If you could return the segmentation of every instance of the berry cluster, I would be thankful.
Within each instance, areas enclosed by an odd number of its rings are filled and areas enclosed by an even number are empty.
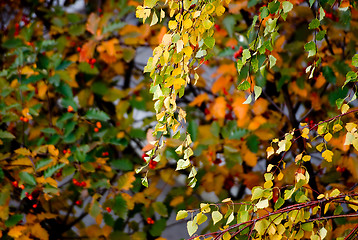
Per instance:
[[[20,186],[19,186],[17,181],[13,181],[12,183],[11,181],[12,186],[16,188],[19,188],[23,190],[25,187],[22,183]]]
[[[108,156],[109,156],[109,153],[107,152],[103,152],[102,155],[103,157]]]
[[[243,47],[241,45],[240,47],[234,54],[234,58],[237,59],[242,56],[243,51]]]
[[[96,63],[96,59],[92,58],[88,59],[87,58],[87,63],[89,63],[92,69],[93,67],[94,69],[94,64]]]
[[[155,169],[156,165],[159,163],[155,161],[152,160],[154,159],[150,159],[149,164],[149,168],[151,169]],[[147,162],[145,158],[148,157],[150,157],[145,153],[143,153],[142,157],[143,161]]]
[[[101,122],[96,122],[96,127],[94,128],[94,132],[98,132],[100,128],[101,130],[102,127]]]
[[[63,151],[63,154],[71,154],[71,150],[69,149],[66,150],[65,148]]]
[[[151,224],[150,225],[154,224],[154,220],[152,218],[148,217],[147,220],[147,224]]]
[[[86,182],[84,181],[79,182],[77,179],[73,179],[72,181],[74,185],[81,187],[86,187]]]
[[[26,123],[30,120],[29,119],[25,117],[21,116],[20,119],[20,121],[22,121]]]

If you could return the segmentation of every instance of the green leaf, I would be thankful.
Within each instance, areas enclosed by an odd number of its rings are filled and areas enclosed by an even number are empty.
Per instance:
[[[142,185],[146,187],[148,187],[148,181],[147,177],[143,177],[142,180]]]
[[[165,229],[166,227],[166,219],[162,218],[158,220],[154,223],[149,231],[150,235],[155,237],[159,237]]]
[[[168,217],[168,212],[167,208],[165,204],[161,202],[154,202],[152,205],[153,209],[161,216],[164,217]]]
[[[60,163],[45,170],[44,175],[45,178],[50,177],[57,171],[65,166],[67,164],[61,163]]]
[[[22,172],[19,173],[20,178],[24,183],[34,186],[38,185],[37,184],[37,183],[34,176],[27,172],[22,171]]]
[[[223,215],[218,211],[213,211],[212,214],[213,223],[214,225],[218,222],[223,218]]]
[[[91,109],[89,110],[88,110],[85,116],[85,118],[89,119],[90,120],[107,121],[111,118],[104,112],[100,110],[95,109]]]
[[[12,227],[16,225],[17,223],[23,219],[23,215],[21,214],[17,214],[10,216],[5,222],[5,226],[8,227]]]
[[[237,89],[240,90],[244,90],[244,91],[250,88],[250,83],[246,80],[244,81],[237,86]]]
[[[344,99],[340,98],[339,97],[336,101],[336,105],[339,110],[344,102]]]
[[[271,14],[277,13],[275,12],[279,9],[280,5],[280,2],[278,1],[273,1],[268,4],[268,8]]]
[[[309,0],[310,7],[312,7],[313,3],[317,0]]]
[[[306,43],[304,47],[305,51],[309,52],[308,57],[314,56],[316,53],[316,46],[314,42],[313,41],[309,41],[311,42]]]
[[[35,168],[37,172],[39,169],[44,167],[48,165],[52,162],[52,159],[50,158],[48,159],[43,159],[37,162],[36,161]]]
[[[250,151],[254,153],[258,153],[257,152],[259,148],[259,138],[255,135],[250,135],[246,140],[246,144]]]
[[[16,137],[11,133],[6,131],[0,130],[0,139],[13,139]]]
[[[209,48],[213,48],[215,44],[215,39],[212,37],[206,37],[204,40],[204,44]]]
[[[352,59],[352,65],[356,67],[358,67],[358,54],[355,54]]]
[[[316,40],[319,41],[323,40],[325,36],[326,32],[326,30],[321,30],[323,31],[319,31],[316,35]]]
[[[322,66],[322,71],[323,75],[327,81],[333,84],[336,84],[336,77],[334,73],[332,68],[328,66],[324,66],[323,68]]]
[[[263,196],[264,190],[260,187],[254,187],[252,190],[252,195],[251,200],[255,200],[261,198]]]
[[[144,6],[151,8],[153,8],[156,4],[158,0],[144,0]]]
[[[317,29],[320,25],[320,21],[316,18],[312,20],[309,24],[309,29]]]
[[[185,218],[188,216],[188,212],[184,210],[180,210],[180,212],[179,210],[176,216],[176,219],[177,221]]]
[[[276,63],[277,59],[272,55],[269,55],[269,59],[270,67],[271,68],[276,65]]]
[[[124,200],[122,196],[119,194],[115,197],[114,201],[113,208],[114,213],[120,218],[125,219],[127,214],[128,208],[127,210],[127,205],[126,200]]]
[[[262,7],[261,10],[261,19],[265,18],[269,15],[269,11],[267,7]]]
[[[301,228],[305,231],[311,232],[313,229],[313,222],[308,222],[310,223],[303,223],[301,226]]]
[[[192,141],[196,141],[198,134],[198,125],[197,121],[193,120],[192,120],[188,122],[188,126],[187,130],[191,137]]]
[[[274,206],[275,211],[281,207],[284,203],[285,202],[284,199],[283,199],[280,197],[279,197]]]
[[[128,159],[117,159],[112,161],[111,162],[111,166],[116,169],[124,171],[129,171],[133,169],[133,162]]]
[[[223,21],[223,24],[227,31],[230,37],[233,37],[234,31],[234,29],[236,25],[236,20],[234,16],[233,15],[229,15],[225,17]]]
[[[284,1],[283,3],[282,1],[282,6],[284,14],[285,13],[287,13],[291,11],[293,7],[293,4],[292,3],[288,1]]]
[[[320,6],[319,13],[319,19],[320,21],[324,19],[323,18],[325,17],[325,12],[323,8],[321,7]]]

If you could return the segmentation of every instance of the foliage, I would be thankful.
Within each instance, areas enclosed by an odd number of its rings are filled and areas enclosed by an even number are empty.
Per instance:
[[[69,5],[77,1],[65,1],[64,6],[55,1],[25,1],[0,3],[2,33],[0,42],[1,58],[0,86],[0,145],[0,237],[7,239],[60,239],[64,238],[147,239],[163,239],[165,230],[170,228],[170,216],[176,213],[176,220],[186,219],[186,228],[191,239],[352,239],[357,236],[357,219],[358,141],[356,117],[356,89],[358,58],[356,48],[357,4],[353,1],[310,0],[270,1],[249,0],[239,1],[169,1],[145,0],[143,4],[132,0],[89,2],[83,13],[71,13]],[[144,67],[142,50],[153,49],[153,55]],[[184,175],[189,177],[184,185],[182,180]],[[180,232],[178,238],[187,236]]]

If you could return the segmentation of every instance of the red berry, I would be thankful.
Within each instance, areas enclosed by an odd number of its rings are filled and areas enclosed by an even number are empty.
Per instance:
[[[68,105],[67,111],[70,112],[74,111],[73,107],[70,105],[69,107]]]
[[[68,151],[64,149],[63,152],[63,154],[66,154],[67,152]]]
[[[33,208],[37,208],[37,204],[33,204],[32,206]]]
[[[96,122],[96,127],[100,129],[101,128],[102,128],[101,122]]]
[[[150,224],[154,224],[154,220],[153,219],[148,217],[147,219],[147,223]]]
[[[29,195],[28,198],[29,200],[33,200],[33,196],[31,195]]]
[[[70,154],[71,154],[71,150],[69,149],[67,149],[67,153]],[[62,169],[61,168],[61,170],[62,170]]]
[[[155,169],[155,168],[158,163],[158,162],[151,160],[150,159],[149,166],[150,169]]]
[[[20,118],[20,121],[23,121],[24,119],[22,115]]]
[[[20,184],[20,188],[23,189],[26,187],[22,184],[21,186]]]
[[[72,181],[76,186],[78,182],[76,179],[72,179]]]
[[[28,118],[24,117],[23,120],[24,122],[28,122],[30,120]]]
[[[243,48],[244,47],[240,46],[239,50],[234,53],[234,58],[236,58],[236,59],[242,56]]]
[[[109,213],[113,210],[109,207],[106,207],[106,211]]]
[[[81,52],[81,47],[77,47],[76,51],[79,52]]]
[[[216,31],[220,31],[221,30],[220,25],[216,24],[214,26],[216,30]]]
[[[94,132],[98,132],[100,130],[98,128],[94,128]]]
[[[86,187],[86,185],[87,185],[85,181],[82,181],[80,184],[81,187]]]
[[[231,46],[231,47],[234,51],[235,47],[235,46]]]
[[[18,186],[18,182],[17,181],[13,181],[12,184],[16,189]]]
[[[78,200],[74,203],[77,205],[81,205],[82,203],[82,201],[80,200]]]

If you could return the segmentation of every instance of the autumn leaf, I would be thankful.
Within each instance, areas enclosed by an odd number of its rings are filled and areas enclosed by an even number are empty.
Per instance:
[[[225,118],[226,110],[226,103],[225,98],[221,96],[221,97],[216,98],[214,103],[211,108],[212,116],[218,119],[223,119]]]

